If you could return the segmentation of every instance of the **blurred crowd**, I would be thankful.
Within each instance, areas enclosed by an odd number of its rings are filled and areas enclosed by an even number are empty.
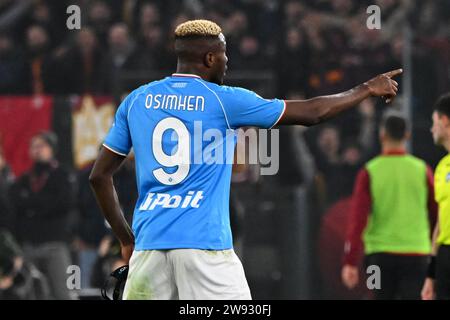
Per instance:
[[[74,299],[77,295],[67,286],[68,267],[75,264],[79,267],[81,272],[73,283],[73,289],[88,288],[100,288],[111,271],[123,265],[120,254],[120,247],[112,235],[98,207],[88,183],[88,177],[93,164],[77,171],[60,164],[57,159],[58,139],[53,132],[40,132],[30,140],[29,154],[33,164],[29,171],[15,179],[0,150],[1,193],[0,204],[0,246],[2,250],[0,254],[0,299]],[[130,223],[137,195],[134,177],[134,160],[129,156],[115,177],[115,186],[126,218]]]
[[[347,88],[352,84],[365,80],[367,76],[398,66],[401,59],[403,42],[402,28],[408,22],[415,30],[418,42],[427,42],[424,51],[442,48],[450,32],[447,22],[449,5],[444,1],[377,0],[373,1],[333,0],[305,1],[245,0],[231,2],[216,0],[153,1],[143,0],[86,0],[82,1],[2,0],[0,6],[0,94],[77,93],[110,94],[121,89],[120,80],[130,74],[146,74],[157,71],[165,73],[173,71],[176,64],[172,48],[173,32],[176,25],[191,18],[201,17],[214,20],[222,26],[227,37],[230,71],[268,70],[274,72],[278,79],[278,94],[286,97],[299,94],[309,96]],[[81,9],[81,30],[66,29],[66,7],[71,4],[78,4]],[[365,27],[368,15],[365,10],[372,3],[381,7],[382,30],[371,30]],[[446,51],[439,50],[444,57]]]
[[[0,95],[58,94],[86,94],[119,96],[131,89],[124,84],[126,79],[136,78],[136,85],[175,72],[176,62],[172,47],[174,26],[189,19],[200,17],[213,20],[221,25],[226,36],[230,75],[244,72],[251,77],[253,72],[264,70],[274,75],[276,97],[298,99],[345,90],[377,74],[401,66],[405,44],[404,26],[409,25],[412,31],[413,60],[433,82],[433,90],[442,91],[449,86],[450,46],[450,2],[442,0],[305,0],[301,1],[251,0],[228,1],[218,0],[189,0],[177,1],[155,0],[82,0],[76,1],[14,0],[0,0]],[[7,230],[2,236],[2,243],[10,249],[0,250],[0,292],[6,295],[7,288],[12,288],[8,294],[24,298],[39,297],[71,298],[66,286],[67,271],[60,265],[69,265],[75,260],[82,270],[82,288],[100,287],[106,274],[121,264],[120,251],[98,209],[88,183],[89,166],[77,172],[58,163],[56,155],[57,139],[52,133],[44,132],[34,137],[30,143],[30,155],[35,165],[23,176],[14,178],[0,151],[0,226]],[[326,125],[309,131],[304,135],[315,164],[315,182],[316,210],[322,212],[338,200],[351,194],[354,178],[363,163],[380,150],[377,141],[377,124],[383,109],[373,100],[367,100],[354,110]],[[135,200],[133,162],[132,158],[122,167],[115,181],[124,211],[130,220]],[[67,5],[76,4],[81,7],[81,30],[66,29]],[[373,3],[381,7],[381,30],[371,30],[366,27],[367,7]],[[23,288],[34,283],[37,289],[33,295]],[[20,285],[12,286],[18,275],[21,275]]]

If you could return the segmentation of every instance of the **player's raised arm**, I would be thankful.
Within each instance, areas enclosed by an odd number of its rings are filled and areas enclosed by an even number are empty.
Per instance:
[[[280,125],[293,125],[293,124],[310,126],[321,123],[354,106],[370,96],[385,97],[387,103],[391,102],[396,95],[398,90],[398,83],[391,78],[402,73],[402,69],[397,69],[377,76],[364,83],[344,92],[332,95],[321,96],[306,100],[286,100],[286,109],[283,116],[278,123]]]
[[[102,148],[89,177],[90,183],[102,212],[121,244],[122,254],[123,258],[128,261],[132,253],[134,245],[134,236],[131,229],[125,219],[121,209],[116,191],[113,182],[113,175],[120,166],[125,158],[125,157],[110,151],[103,147]]]

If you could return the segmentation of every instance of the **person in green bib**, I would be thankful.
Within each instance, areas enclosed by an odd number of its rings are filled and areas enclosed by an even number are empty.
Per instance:
[[[380,130],[380,139],[383,153],[369,161],[359,172],[355,183],[350,214],[347,238],[345,243],[343,267],[341,275],[344,285],[350,289],[354,288],[359,282],[359,261],[364,248],[366,266],[378,266],[380,271],[380,287],[373,290],[374,298],[381,300],[404,299],[420,299],[423,282],[426,276],[429,255],[431,251],[431,231],[435,223],[437,212],[437,205],[434,199],[434,183],[432,170],[424,161],[406,152],[406,143],[410,135],[409,125],[404,117],[399,114],[388,113],[383,118]]]
[[[435,171],[435,180],[436,198],[439,208],[438,223],[435,228],[433,239],[433,248],[428,270],[428,274],[422,292],[422,299],[427,300],[435,299],[442,300],[450,300],[450,154],[447,154],[439,163]],[[434,143],[445,148],[447,152],[450,152],[450,93],[441,96],[436,103],[432,117],[433,123],[431,130],[433,137]]]

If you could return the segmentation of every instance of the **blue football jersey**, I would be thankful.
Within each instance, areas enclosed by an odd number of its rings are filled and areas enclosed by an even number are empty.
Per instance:
[[[285,101],[276,99],[270,100],[262,98],[254,92],[238,87],[221,86],[203,80],[196,75],[174,74],[171,76],[142,86],[132,92],[123,100],[116,113],[114,122],[104,142],[104,147],[118,154],[126,156],[132,148],[135,154],[136,173],[139,196],[135,207],[132,226],[135,237],[135,250],[186,248],[220,250],[232,248],[232,238],[229,217],[229,194],[236,135],[235,129],[245,126],[254,126],[262,128],[271,128],[281,117],[285,109]]]

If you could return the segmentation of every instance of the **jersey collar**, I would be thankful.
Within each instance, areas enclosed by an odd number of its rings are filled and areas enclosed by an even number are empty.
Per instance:
[[[181,73],[174,73],[173,72],[172,77],[179,77],[196,78],[201,79],[201,77],[197,75],[193,74]]]
[[[402,149],[394,149],[396,150],[391,150],[383,152],[383,155],[404,155],[406,154],[406,150]]]

